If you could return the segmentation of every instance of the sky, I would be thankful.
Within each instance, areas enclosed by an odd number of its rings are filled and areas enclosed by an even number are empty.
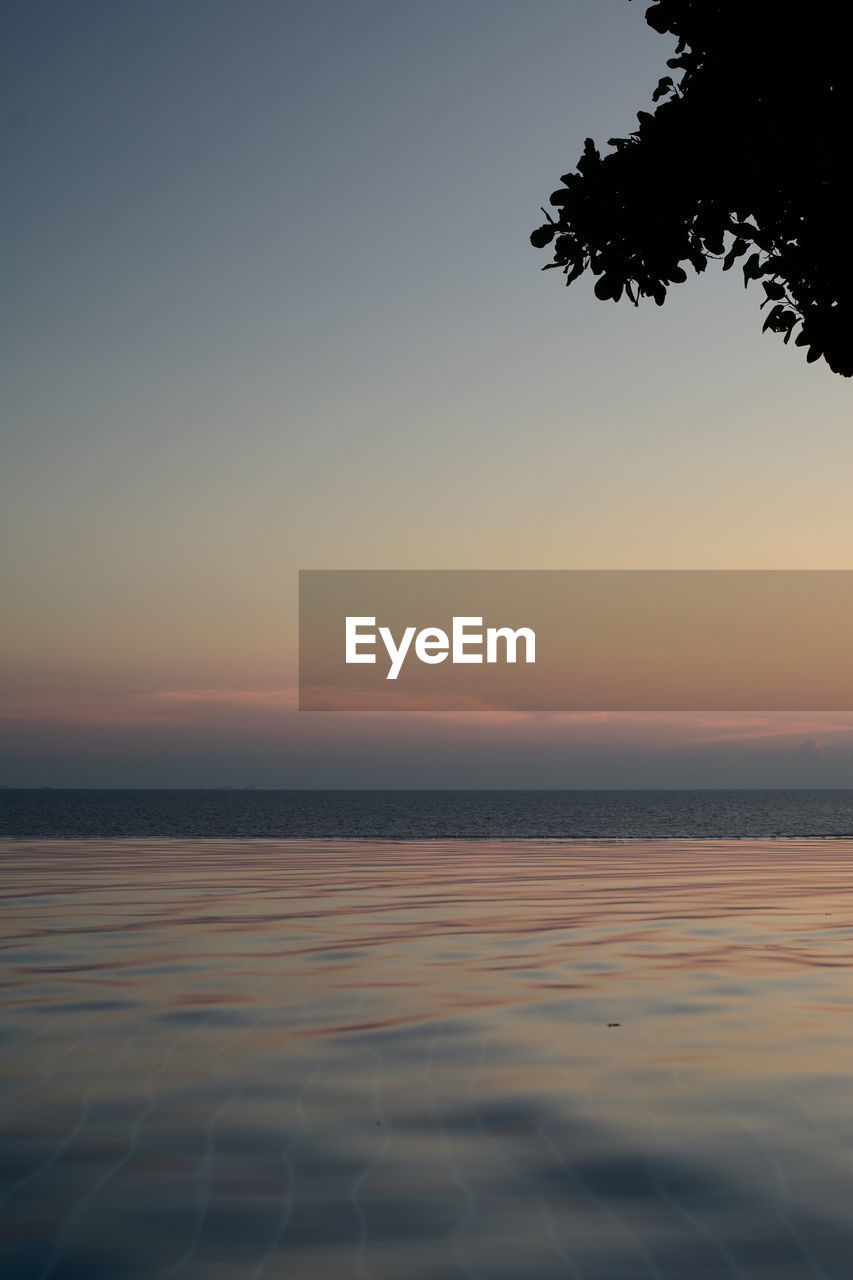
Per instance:
[[[1,342],[0,584],[3,606],[0,694],[0,785],[583,786],[853,785],[853,716],[463,716],[296,711],[297,570],[312,568],[853,568],[851,385],[761,330],[757,295],[716,271],[671,291],[664,309],[597,303],[585,279],[568,290],[527,240],[561,174],[573,169],[588,134],[600,141],[632,130],[672,50],[627,0],[249,0],[75,0],[1,0],[0,11]]]

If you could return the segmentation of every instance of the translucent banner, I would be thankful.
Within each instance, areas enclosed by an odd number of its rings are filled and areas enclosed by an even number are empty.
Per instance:
[[[308,570],[300,572],[300,708],[306,710],[509,710],[582,711],[601,710],[853,710],[853,570],[576,570],[556,571],[430,570]]]

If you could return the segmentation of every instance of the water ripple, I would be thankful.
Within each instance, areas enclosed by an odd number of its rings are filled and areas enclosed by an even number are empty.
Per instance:
[[[155,1280],[230,1280],[445,1279],[628,1280],[848,1278],[853,1244],[853,840],[594,843],[169,841],[8,842],[0,847],[0,960],[0,1270],[5,1280]]]

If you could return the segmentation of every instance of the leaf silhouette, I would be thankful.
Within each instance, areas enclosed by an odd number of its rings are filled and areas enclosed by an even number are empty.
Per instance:
[[[557,211],[555,232],[547,223],[530,236],[536,248],[553,244],[553,265],[562,269],[569,285],[591,268],[598,278],[593,292],[602,300],[618,300],[624,292],[635,305],[646,297],[663,306],[669,285],[685,283],[684,261],[702,274],[709,258],[720,258],[726,272],[742,256],[744,285],[761,278],[764,305],[775,302],[762,326],[788,340],[799,324],[794,346],[806,347],[809,364],[823,358],[835,373],[853,377],[853,253],[849,250],[848,173],[853,120],[853,79],[847,65],[853,25],[850,6],[816,0],[805,9],[782,0],[658,0],[647,8],[646,21],[653,30],[677,40],[676,54],[665,61],[674,75],[661,76],[651,96],[655,109],[637,111],[639,127],[627,136],[611,138],[604,157],[589,137],[575,171],[564,175],[549,202]]]

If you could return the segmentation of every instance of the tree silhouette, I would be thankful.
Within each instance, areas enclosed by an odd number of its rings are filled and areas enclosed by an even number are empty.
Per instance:
[[[744,282],[761,281],[764,327],[807,349],[809,363],[823,357],[835,373],[853,377],[853,252],[849,174],[853,141],[853,86],[850,6],[843,0],[814,0],[796,5],[775,0],[659,0],[647,9],[646,21],[657,33],[674,35],[678,46],[653,94],[654,111],[638,111],[639,127],[626,138],[611,138],[606,156],[587,138],[576,172],[565,174],[549,202],[558,212],[530,236],[535,248],[553,244],[554,258],[545,268],[562,268],[569,285],[589,269],[597,278],[593,292],[601,300],[649,297],[662,306],[669,286],[687,280],[686,265],[701,274],[710,258],[721,258],[726,271],[741,257]]]

